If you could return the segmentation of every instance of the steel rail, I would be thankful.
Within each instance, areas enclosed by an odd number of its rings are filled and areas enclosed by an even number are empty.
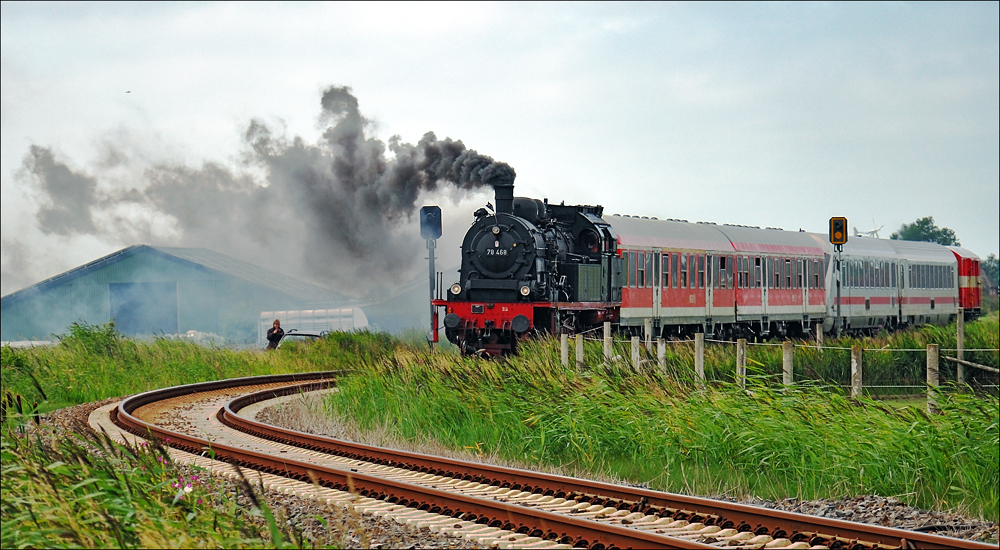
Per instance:
[[[610,548],[664,548],[697,549],[714,548],[706,544],[539,510],[502,502],[479,498],[292,459],[277,457],[267,454],[218,443],[151,424],[135,417],[132,413],[142,406],[162,400],[198,392],[277,382],[276,377],[256,377],[173,387],[144,393],[125,400],[112,412],[112,420],[124,429],[136,435],[155,439],[165,445],[201,455],[210,454],[214,459],[315,484],[453,517],[458,521],[473,521],[481,524],[594,550]],[[293,382],[310,378],[301,375]],[[301,391],[302,387],[294,386],[294,391]],[[306,387],[317,387],[315,381]]]
[[[866,546],[923,549],[991,549],[995,546],[968,540],[759,507],[568,477],[372,446],[280,428],[241,416],[237,411],[253,403],[306,390],[290,387],[252,393],[232,400],[223,407],[217,418],[227,426],[269,440],[338,456],[427,473],[542,494],[650,514],[752,532],[758,535],[767,534],[775,538],[793,538],[827,543],[837,541],[851,546],[860,542]]]

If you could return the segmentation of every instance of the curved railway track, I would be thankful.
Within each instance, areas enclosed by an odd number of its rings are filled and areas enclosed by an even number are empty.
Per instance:
[[[181,461],[193,462],[218,474],[236,476],[234,465],[273,486],[337,506],[350,505],[364,513],[388,516],[409,524],[503,548],[531,547],[628,548],[819,548],[842,549],[911,548],[994,548],[983,543],[712,500],[363,445],[270,426],[239,414],[249,406],[281,396],[329,388],[335,384],[336,372],[267,376],[172,387],[136,395],[117,404],[96,410],[90,423],[119,439],[139,437],[159,439]]]

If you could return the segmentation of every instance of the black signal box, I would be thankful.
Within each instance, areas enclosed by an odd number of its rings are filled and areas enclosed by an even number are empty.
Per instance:
[[[425,239],[437,239],[441,237],[442,233],[441,208],[437,206],[423,206],[420,210],[420,221],[421,237]]]
[[[829,224],[829,240],[831,244],[838,245],[842,245],[846,243],[848,239],[847,226],[847,217],[831,217]]]

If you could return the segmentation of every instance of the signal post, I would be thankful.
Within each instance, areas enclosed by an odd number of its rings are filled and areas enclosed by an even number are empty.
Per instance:
[[[428,337],[429,346],[433,349],[434,344],[439,341],[438,330],[438,317],[437,308],[434,304],[436,282],[435,277],[435,255],[436,241],[442,234],[441,211],[440,207],[431,205],[420,208],[420,223],[421,235],[426,241],[426,245],[428,250],[430,298],[430,313],[431,331]]]
[[[841,285],[842,271],[841,254],[843,246],[848,241],[847,224],[847,217],[831,217],[829,223],[829,242],[834,245],[836,253],[836,261],[835,265],[837,273],[836,282],[836,315],[834,328],[835,334],[839,335],[841,327]]]

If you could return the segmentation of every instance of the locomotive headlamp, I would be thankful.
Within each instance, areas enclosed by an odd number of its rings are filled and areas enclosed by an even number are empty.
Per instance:
[[[499,226],[494,226],[492,229],[492,233],[497,236],[500,232],[500,230]]]
[[[524,285],[520,287],[520,293],[521,295],[526,297],[530,294],[531,290],[528,285]]]
[[[452,285],[450,289],[452,294],[457,295],[461,293],[462,288],[460,284],[456,283]]]

